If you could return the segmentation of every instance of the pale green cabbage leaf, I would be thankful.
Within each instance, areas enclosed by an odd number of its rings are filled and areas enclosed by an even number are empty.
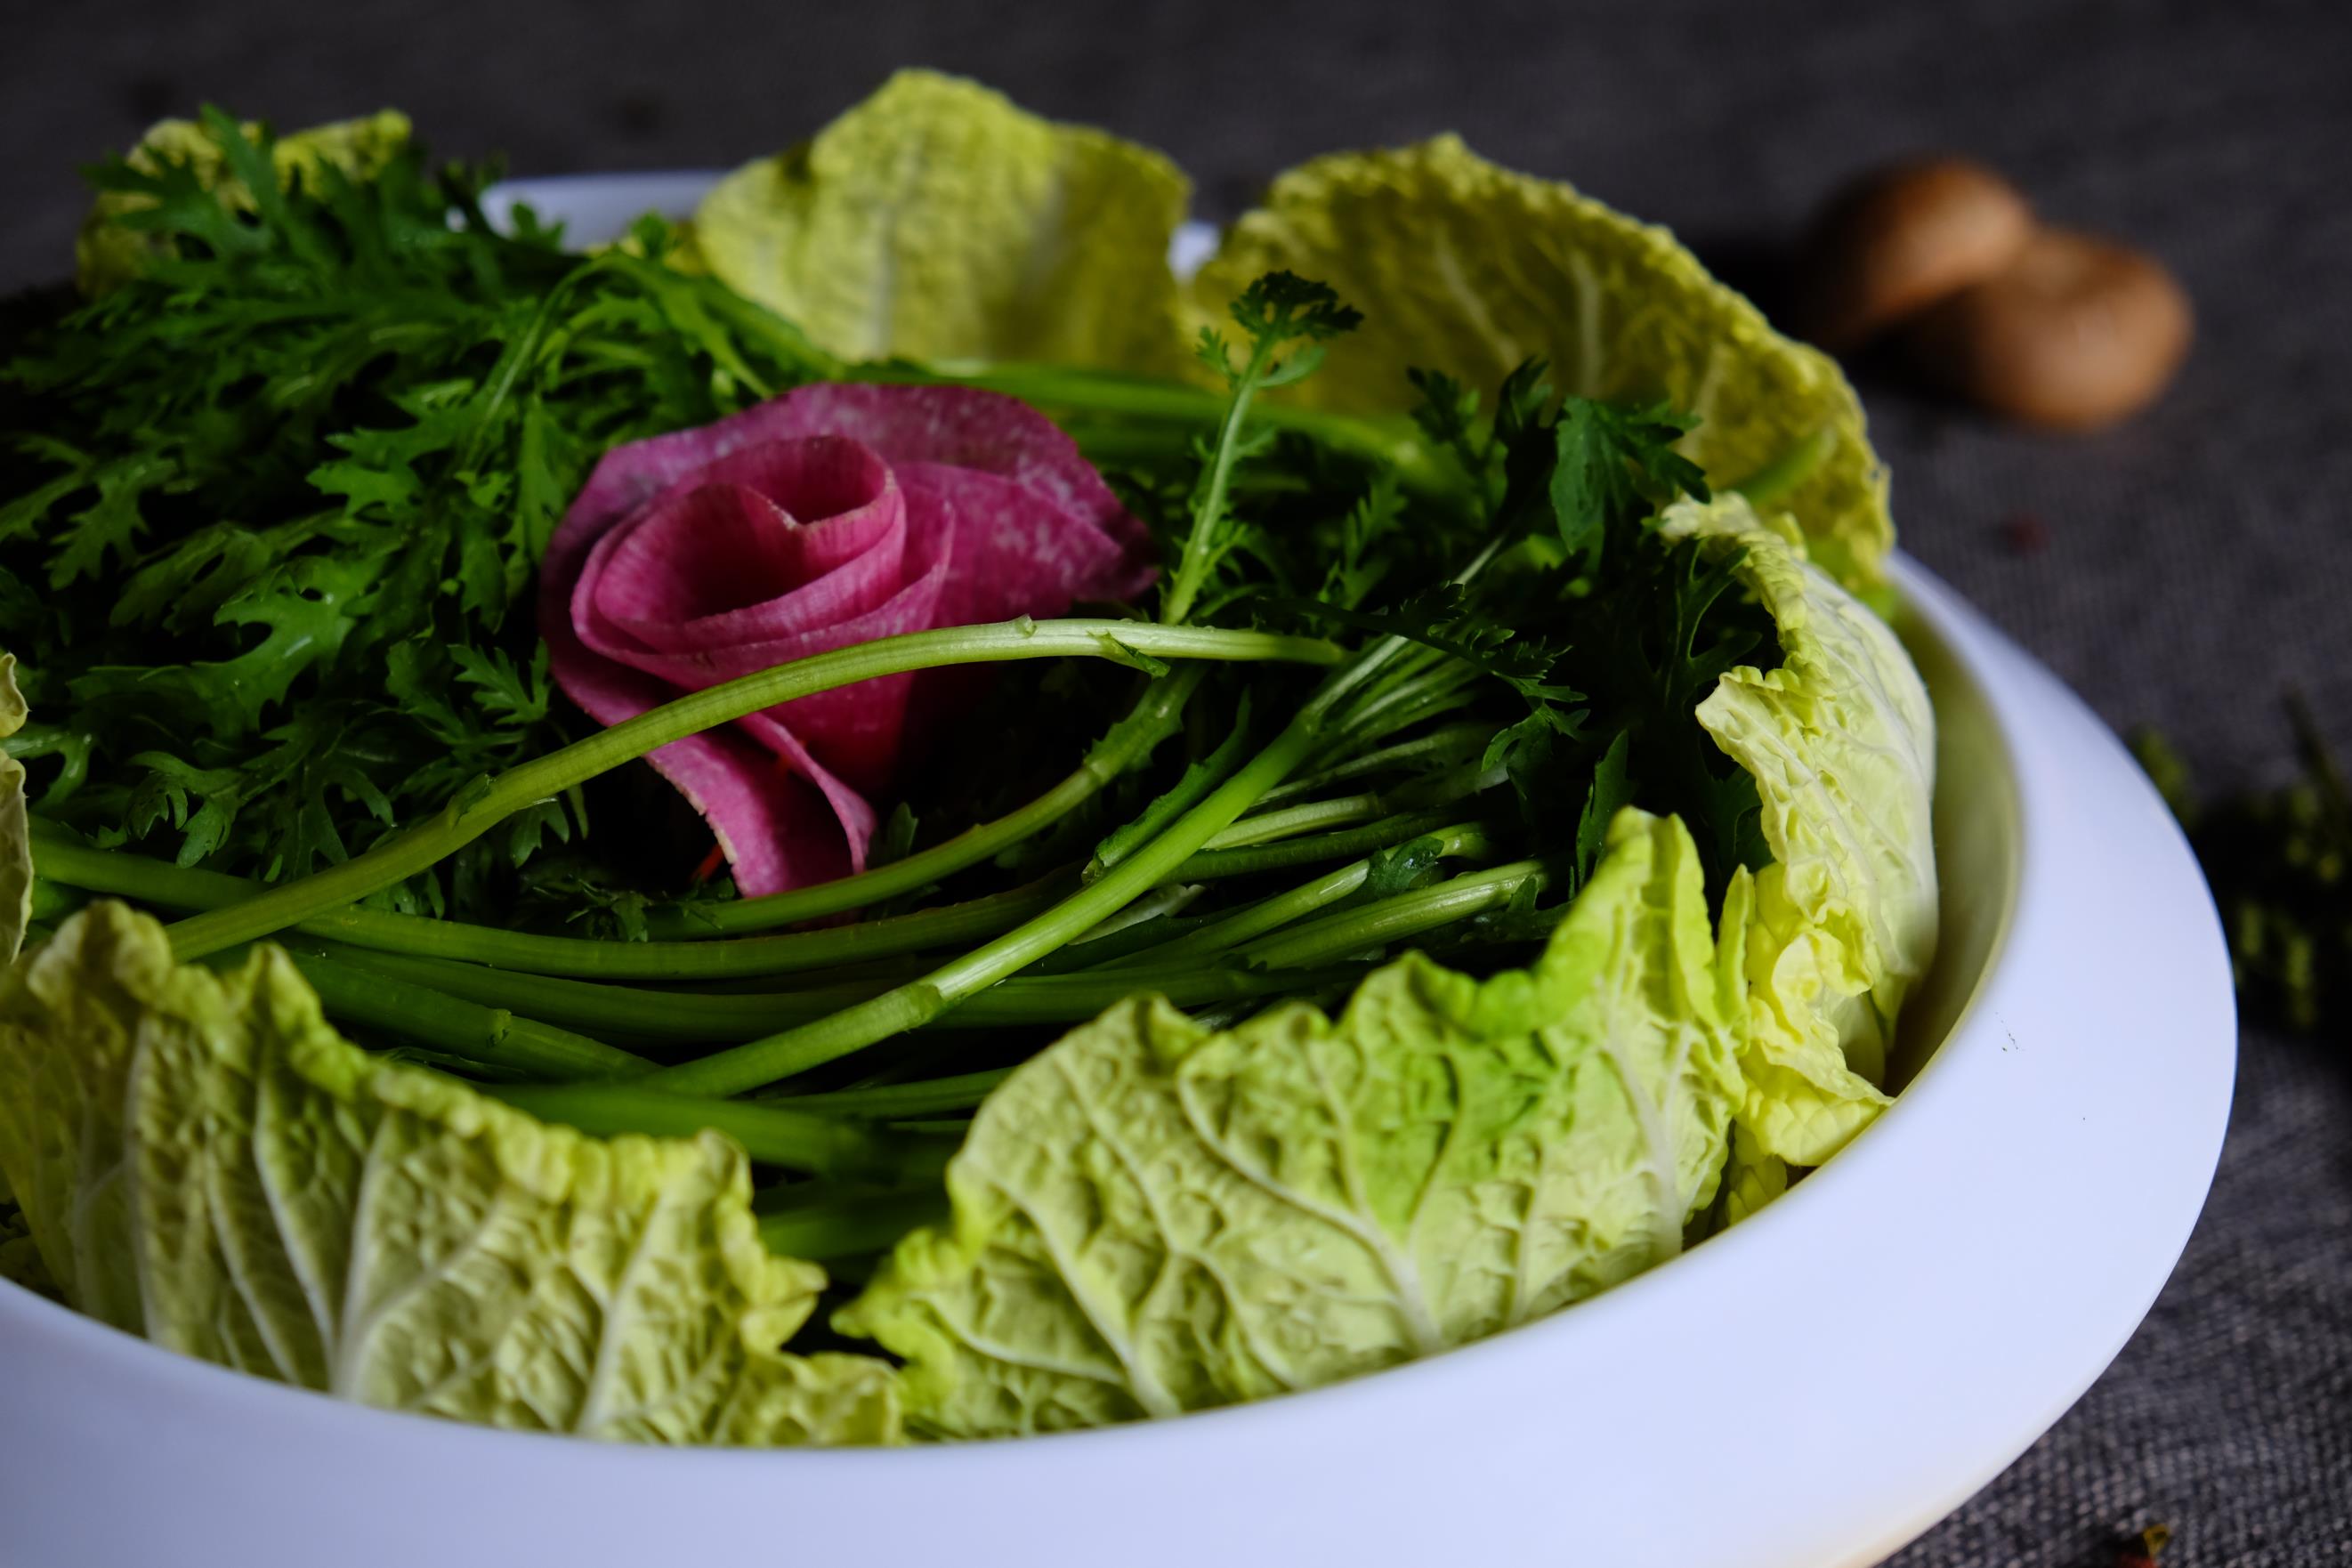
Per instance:
[[[16,757],[0,752],[0,965],[13,961],[20,949],[31,917],[34,886],[26,772]],[[0,742],[18,732],[29,715],[15,679],[16,660],[12,654],[0,653]]]
[[[1773,863],[1752,878],[1740,872],[1727,897],[1724,926],[1745,936],[1736,958],[1748,994],[1741,1057],[1748,1089],[1740,1120],[1762,1157],[1812,1166],[1841,1149],[1888,1103],[1882,1089],[1887,1046],[1905,997],[1933,959],[1939,921],[1932,827],[1935,720],[1923,681],[1889,626],[1808,560],[1788,521],[1768,525],[1744,500],[1730,494],[1708,503],[1676,502],[1661,521],[1670,536],[1698,538],[1704,550],[1741,552],[1736,575],[1776,622],[1782,662],[1769,672],[1748,666],[1729,671],[1697,709],[1697,721],[1756,782]]]
[[[1603,1289],[1674,1255],[1714,1197],[1739,1089],[1696,853],[1682,824],[1628,809],[1613,822],[1608,853],[1535,968],[1477,983],[1413,953],[1367,978],[1336,1023],[1305,1005],[1282,1006],[1226,1033],[1208,1033],[1161,1000],[1134,998],[1046,1048],[991,1095],[949,1173],[951,1224],[909,1236],[835,1326],[875,1338],[904,1358],[910,1418],[937,1435],[973,1436],[1102,1425],[1328,1384],[1496,1331]]]
[[[0,751],[0,964],[12,963],[21,947],[32,915],[34,882],[25,769],[15,757]],[[5,1171],[0,1171],[0,1277],[47,1293],[55,1293],[30,1238],[29,1228],[6,1182]],[[28,717],[28,710],[15,679],[16,661],[12,654],[0,653],[0,742],[18,732]]]
[[[433,1071],[381,1061],[338,1037],[284,953],[265,946],[229,973],[174,965],[160,924],[108,900],[75,915],[0,987],[0,1157],[50,1275],[78,1310],[173,1349],[243,1371],[378,1405],[509,1427],[656,1443],[886,1443],[898,1431],[893,1371],[870,1357],[782,1353],[824,1286],[821,1268],[766,1253],[750,1211],[747,1160],[724,1138],[599,1140],[536,1121]]]
[[[1049,123],[978,84],[926,71],[902,71],[804,144],[738,169],[706,197],[690,226],[694,260],[737,291],[778,311],[826,350],[848,359],[1028,360],[1168,372],[1179,362],[1178,294],[1167,255],[1190,195],[1187,179],[1162,155],[1092,129]]]
[[[1723,1183],[1725,1225],[1738,1223],[1786,1193],[1790,1179],[1788,1163],[1764,1152],[1752,1131],[1735,1121]]]
[[[1720,485],[1735,484],[1813,442],[1823,447],[1811,471],[1782,500],[1804,523],[1815,561],[1851,584],[1874,584],[1892,536],[1885,476],[1866,441],[1859,400],[1830,357],[1778,334],[1748,300],[1715,280],[1666,230],[1637,222],[1562,184],[1500,169],[1447,134],[1409,148],[1320,157],[1278,177],[1263,205],[1236,222],[1191,288],[1195,320],[1221,323],[1228,303],[1261,274],[1281,268],[1327,283],[1366,317],[1360,328],[1330,344],[1324,370],[1281,395],[1312,405],[1359,413],[1405,413],[1416,400],[1407,369],[1442,370],[1489,400],[1507,374],[1529,357],[1547,360],[1553,386],[1568,394],[1605,399],[1665,399],[1702,419],[1682,447]]]

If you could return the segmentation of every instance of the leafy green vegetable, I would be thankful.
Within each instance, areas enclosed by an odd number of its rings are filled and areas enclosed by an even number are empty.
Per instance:
[[[1270,432],[1249,433],[1247,416],[1257,393],[1300,381],[1321,365],[1328,342],[1360,325],[1361,315],[1325,285],[1278,271],[1255,279],[1231,303],[1229,314],[1248,340],[1249,351],[1241,364],[1233,363],[1231,344],[1215,326],[1201,327],[1197,346],[1198,360],[1224,384],[1231,398],[1217,442],[1195,486],[1190,521],[1173,574],[1162,596],[1161,617],[1172,623],[1186,619],[1199,593],[1241,542],[1225,502],[1236,461],[1266,451],[1274,443]]]
[[[1407,368],[1442,373],[1447,386],[1493,387],[1529,359],[1548,361],[1556,385],[1577,396],[1615,403],[1663,399],[1697,418],[1681,450],[1719,482],[1736,482],[1827,431],[1832,439],[1810,473],[1780,499],[1802,522],[1817,563],[1848,584],[1874,584],[1891,536],[1884,478],[1864,439],[1860,405],[1830,358],[1775,333],[1750,303],[1712,279],[1664,230],[1638,224],[1562,185],[1507,172],[1484,161],[1451,135],[1405,149],[1322,157],[1279,176],[1263,206],[1237,221],[1192,289],[1196,316],[1208,317],[1254,277],[1282,268],[1323,280],[1366,312],[1367,327],[1333,347],[1329,373],[1290,395],[1318,407],[1361,413],[1406,412],[1414,402]]]
[[[1021,1068],[984,1103],[948,1176],[953,1223],[901,1241],[880,1277],[835,1322],[905,1355],[910,1415],[927,1431],[965,1437],[1097,1425],[1322,1384],[1498,1331],[1620,1280],[1680,1250],[1686,1224],[1713,1200],[1738,1087],[1694,845],[1679,825],[1627,811],[1612,828],[1610,853],[1536,967],[1478,984],[1413,955],[1366,980],[1337,1023],[1296,1005],[1213,1035],[1162,1002],[1139,997],[1058,1042]]]
[[[1381,850],[1368,858],[1360,892],[1368,901],[1395,897],[1429,885],[1451,848],[1446,835],[1429,835]]]
[[[0,965],[13,961],[21,947],[32,915],[34,872],[24,768],[13,756],[0,755]],[[15,680],[16,661],[12,654],[0,653],[0,742],[21,731],[29,712]]]
[[[1564,546],[1590,564],[1598,559],[1613,521],[1630,511],[1643,510],[1650,491],[1685,492],[1702,501],[1710,498],[1703,471],[1673,447],[1696,423],[1663,406],[1625,408],[1576,397],[1563,406],[1556,429],[1558,454],[1549,496]]]
[[[1246,758],[1250,739],[1246,694],[1228,734],[1210,753],[1191,763],[1174,784],[1153,799],[1146,808],[1097,846],[1082,874],[1092,879],[1118,863],[1223,784]]]
[[[379,1061],[338,1037],[283,953],[266,948],[228,974],[173,966],[159,925],[105,901],[77,916],[0,986],[0,1049],[13,1089],[0,1104],[0,1156],[48,1269],[80,1310],[195,1357],[373,1404],[507,1426],[641,1441],[752,1444],[888,1442],[898,1432],[892,1373],[882,1363],[842,1354],[801,1358],[777,1351],[813,1308],[824,1271],[767,1252],[759,1241],[742,1152],[721,1137],[602,1142],[534,1121],[434,1072]]]
[[[1457,444],[1486,474],[1496,527],[1536,567],[1491,576],[1475,595],[1457,586],[1419,594],[1389,616],[1352,616],[1438,648],[1500,680],[1529,703],[1528,717],[1493,735],[1484,763],[1508,774],[1529,831],[1571,853],[1579,877],[1588,872],[1614,810],[1633,801],[1681,815],[1697,838],[1717,894],[1737,868],[1767,862],[1753,781],[1706,744],[1689,715],[1723,673],[1745,659],[1769,665],[1775,652],[1769,619],[1734,592],[1736,557],[1709,557],[1657,529],[1659,509],[1682,493],[1706,500],[1707,481],[1672,445],[1690,420],[1664,408],[1597,405],[1570,396],[1552,409],[1540,365],[1517,371],[1501,392],[1491,438]],[[1448,425],[1475,409],[1475,400],[1424,381],[1425,391],[1456,404]],[[1584,801],[1570,838],[1559,801]]]
[[[1763,1152],[1752,1132],[1745,1126],[1735,1121],[1723,1184],[1725,1223],[1736,1224],[1785,1194],[1790,1180],[1787,1163]]]
[[[1931,817],[1935,721],[1924,686],[1891,629],[1806,560],[1790,536],[1765,526],[1744,499],[1730,495],[1710,504],[1681,502],[1668,509],[1663,527],[1727,561],[1776,623],[1783,662],[1778,670],[1731,669],[1696,711],[1698,722],[1757,784],[1772,863],[1735,887],[1727,907],[1744,905],[1750,1019],[1743,1062],[1750,1084],[1741,1119],[1768,1155],[1814,1165],[1840,1147],[1885,1103],[1877,1089],[1898,1008],[1934,952],[1938,918]]]
[[[1588,881],[1605,845],[1608,829],[1619,812],[1632,803],[1632,782],[1626,773],[1630,732],[1621,731],[1595,767],[1591,786],[1577,824],[1575,847],[1579,886]]]
[[[1843,952],[1832,937],[1807,923],[1790,903],[1779,866],[1756,878],[1743,870],[1727,891],[1724,910],[1727,972],[1740,976],[1748,1005],[1740,1055],[1745,1087],[1739,1121],[1744,1137],[1734,1198],[1741,1208],[1755,1207],[1785,1184],[1786,1165],[1818,1165],[1849,1142],[1888,1102],[1872,1077],[1855,1069],[1840,1026],[1852,1020]]]
[[[719,279],[796,322],[817,342],[846,359],[1028,360],[1166,373],[1175,368],[1180,340],[1169,247],[1188,199],[1189,183],[1164,157],[1096,130],[1047,123],[978,84],[926,71],[906,70],[803,145],[739,169],[706,197],[692,224],[696,252]]]
[[[38,808],[107,844],[150,844],[193,864],[276,880],[342,860],[488,773],[557,744],[582,721],[550,702],[529,617],[509,615],[557,519],[598,455],[615,442],[709,420],[822,369],[825,363],[790,328],[715,284],[623,249],[582,258],[527,220],[512,238],[493,232],[478,212],[479,172],[433,174],[393,126],[291,148],[214,112],[107,171],[97,231],[133,237],[138,268],[89,304],[31,331],[0,376],[20,427],[0,431],[0,622],[42,719],[8,742],[19,760],[58,756]],[[548,800],[504,840],[392,897],[402,907],[496,912],[538,848],[586,832],[583,801]]]
[[[1744,500],[1733,497],[1706,509],[1684,501],[1668,510],[1664,527],[1670,536],[1685,530],[1719,550],[1740,551],[1736,574],[1757,596],[1778,627],[1782,667],[1768,673],[1747,668],[1731,671],[1697,711],[1698,722],[1757,780],[1764,803],[1764,832],[1799,910],[1838,940],[1883,1022],[1890,1021],[1932,955],[1938,924],[1930,816],[1934,773],[1935,717],[1924,685],[1891,627],[1807,561],[1801,546],[1759,524]]]
[[[216,191],[230,212],[252,212],[259,203],[243,182],[250,171],[232,170],[206,126],[183,120],[166,120],[151,128],[120,166],[102,174],[99,197],[86,218],[77,242],[77,280],[85,294],[100,294],[142,273],[158,258],[176,253],[169,234],[149,226],[153,196],[139,178],[163,175],[172,165],[184,165],[201,185]],[[366,118],[322,125],[277,140],[269,150],[275,188],[282,190],[298,183],[317,186],[329,167],[357,181],[374,177],[408,145],[412,129],[406,115],[389,110]],[[249,137],[261,128],[248,123],[238,129]]]

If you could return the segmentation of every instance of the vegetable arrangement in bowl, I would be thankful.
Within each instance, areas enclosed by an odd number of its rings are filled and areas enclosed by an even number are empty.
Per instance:
[[[1780,337],[1669,239],[1557,185],[1494,169],[1454,142],[1320,160],[1284,176],[1190,279],[1167,265],[1186,186],[1163,159],[1097,132],[1045,124],[971,84],[910,72],[800,147],[721,181],[695,216],[582,255],[526,211],[492,224],[479,170],[429,170],[396,116],[282,140],[210,113],[101,172],[77,296],[21,303],[0,390],[0,637],[15,658],[1,821],[20,957],[0,993],[0,1163],[16,1206],[0,1262],[79,1310],[187,1353],[373,1404],[518,1427],[667,1443],[872,1443],[1097,1426],[1324,1384],[1501,1330],[1623,1280],[1769,1201],[1879,1112],[1888,1038],[1936,942],[1931,710],[1874,599],[1890,525],[1854,399],[1827,359]]]

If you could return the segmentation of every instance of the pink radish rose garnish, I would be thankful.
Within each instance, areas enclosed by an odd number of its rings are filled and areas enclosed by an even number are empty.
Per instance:
[[[609,726],[688,692],[793,659],[904,632],[1065,612],[1075,600],[1131,598],[1152,581],[1148,536],[1064,433],[1027,405],[997,394],[954,387],[831,384],[804,387],[709,426],[616,447],[604,457],[555,533],[541,569],[541,622],[556,682],[587,713]],[[862,870],[877,820],[874,800],[894,787],[911,703],[931,674],[882,678],[793,701],[658,749],[649,759],[709,823],[742,894],[756,897]]]

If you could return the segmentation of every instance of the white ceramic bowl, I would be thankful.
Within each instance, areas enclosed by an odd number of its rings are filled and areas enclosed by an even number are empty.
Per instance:
[[[1665,1567],[1829,1568],[1877,1562],[1960,1502],[2057,1419],[2121,1348],[2175,1263],[2206,1194],[2223,1135],[2236,1037],[2227,956],[2203,882],[2177,830],[2137,769],[2080,702],[1915,563],[1896,561],[1906,636],[1935,694],[1942,731],[1937,824],[1945,901],[1945,951],[1906,1019],[1906,1086],[1891,1110],[1840,1156],[1750,1221],[1604,1296],[1489,1341],[1334,1388],[1171,1421],[1019,1442],[880,1451],[654,1450],[482,1430],[354,1406],[184,1359],[0,1285],[0,1558],[16,1568],[643,1568],[649,1563],[879,1561],[1081,1568],[1485,1561]],[[700,175],[541,184],[533,201],[596,231],[635,211],[691,204]]]

